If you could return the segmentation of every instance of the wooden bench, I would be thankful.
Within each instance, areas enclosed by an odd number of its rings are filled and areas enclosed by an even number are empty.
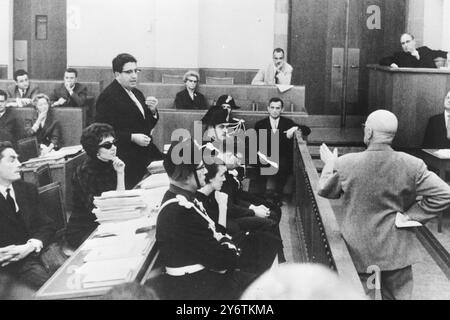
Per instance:
[[[53,111],[54,119],[59,121],[61,125],[62,139],[62,147],[76,145],[80,144],[80,139],[83,127],[83,110],[80,108],[75,108],[65,107],[63,108],[54,108]],[[19,130],[17,140],[18,140],[26,136],[25,131],[25,127],[31,127],[36,117],[36,112],[34,108],[28,107],[22,108],[10,108],[11,112],[15,115],[19,123]]]
[[[240,106],[242,111],[265,111],[271,97],[278,97],[284,100],[285,112],[295,112],[306,113],[305,104],[305,86],[295,86],[282,94],[275,86],[230,85],[204,85],[200,84],[199,88],[199,92],[203,94],[207,99],[210,107],[221,95],[228,94],[234,98],[236,105]],[[138,88],[147,96],[154,96],[159,100],[158,109],[174,109],[174,100],[177,93],[185,88],[184,84],[143,83],[139,83]]]
[[[101,91],[103,86],[102,82],[78,82],[81,84],[86,86],[88,94],[86,101],[86,105],[82,108],[84,113],[83,118],[83,126],[92,122],[95,117],[95,104],[98,97]],[[37,80],[31,79],[30,83],[37,85],[39,88],[39,92],[48,95],[50,98],[55,88],[64,82],[61,80]],[[0,79],[0,88],[6,92],[9,86],[15,84],[15,81],[10,79],[6,80]]]

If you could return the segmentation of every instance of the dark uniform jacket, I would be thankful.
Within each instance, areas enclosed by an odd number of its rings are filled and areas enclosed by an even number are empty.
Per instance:
[[[204,219],[193,206],[196,206],[198,210],[203,210],[193,194],[175,186],[171,185],[164,197],[162,203],[162,209],[158,216],[156,228],[156,239],[164,265],[168,267],[181,267],[198,264],[203,265],[206,269],[219,271],[224,270],[232,270],[236,268],[238,264],[239,252],[231,240],[222,234],[221,239],[217,239],[207,220]],[[163,206],[166,201],[176,198],[178,194],[179,201]]]
[[[43,144],[47,146],[52,142],[56,151],[61,147],[62,143],[62,138],[61,129],[59,121],[55,120],[54,119],[51,111],[48,111],[47,118],[45,122],[43,127],[39,127],[38,132],[33,132],[30,128],[26,128],[26,131],[29,136],[36,136],[37,140],[39,144]]]

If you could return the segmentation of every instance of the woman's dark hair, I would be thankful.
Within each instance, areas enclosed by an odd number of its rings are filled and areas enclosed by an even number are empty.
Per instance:
[[[113,128],[111,125],[103,123],[94,123],[84,129],[81,137],[80,142],[88,156],[92,158],[96,158],[99,145],[102,139],[110,136],[115,137],[115,133]]]

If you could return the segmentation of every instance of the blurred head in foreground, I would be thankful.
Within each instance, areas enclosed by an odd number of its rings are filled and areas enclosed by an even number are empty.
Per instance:
[[[359,293],[341,279],[334,272],[322,265],[305,263],[306,264],[283,264],[274,269],[268,270],[249,286],[242,296],[241,300],[361,300],[366,299],[363,293]]]

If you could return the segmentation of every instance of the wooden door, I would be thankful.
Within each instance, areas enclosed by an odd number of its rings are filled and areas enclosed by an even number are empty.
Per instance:
[[[27,65],[31,78],[36,79],[61,79],[67,64],[67,38],[66,15],[66,0],[14,0],[13,34],[15,46],[14,51],[14,71]],[[16,43],[22,46],[16,48]]]
[[[377,63],[380,58],[400,49],[399,38],[400,34],[404,32],[406,17],[406,0],[393,1],[389,0],[349,0],[349,9],[348,34],[346,30],[346,0],[291,0],[289,50],[289,62],[294,66],[293,85],[306,85],[306,108],[310,114],[341,114],[341,108],[342,89],[345,72],[347,77],[346,108],[348,114],[363,114],[367,113],[368,72],[365,66],[369,64]],[[344,70],[344,58],[348,57],[348,70]],[[344,51],[346,35],[348,36],[348,51]]]

